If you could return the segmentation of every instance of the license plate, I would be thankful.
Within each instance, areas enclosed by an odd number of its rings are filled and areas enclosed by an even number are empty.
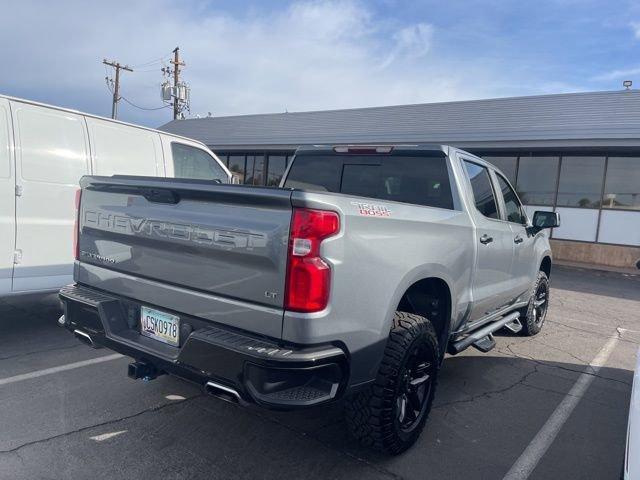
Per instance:
[[[179,339],[180,321],[179,317],[143,306],[141,309],[141,334],[159,341],[175,346],[179,346]]]

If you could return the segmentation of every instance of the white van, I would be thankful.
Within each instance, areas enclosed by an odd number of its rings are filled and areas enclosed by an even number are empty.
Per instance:
[[[86,174],[105,175],[121,174],[197,178],[230,183],[231,174],[220,160],[203,143],[155,130],[65,109],[0,95],[0,295],[53,291],[72,281],[73,251],[74,198],[80,177]]]

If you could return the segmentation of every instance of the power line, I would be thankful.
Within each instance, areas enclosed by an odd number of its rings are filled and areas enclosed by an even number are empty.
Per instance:
[[[154,60],[151,60],[147,62],[136,65],[135,64],[133,68],[137,69],[138,68],[149,66],[158,63],[162,63],[167,61],[171,56],[170,54],[169,54]]]
[[[156,72],[161,71],[160,69],[156,67],[156,68],[140,70],[138,69],[135,70],[135,73],[139,73]]]
[[[133,103],[133,102],[129,101],[126,97],[122,96],[120,98],[126,102],[128,104],[134,107],[142,110],[151,111],[158,110],[171,107],[171,105],[164,105],[159,107],[151,108],[142,107]]]

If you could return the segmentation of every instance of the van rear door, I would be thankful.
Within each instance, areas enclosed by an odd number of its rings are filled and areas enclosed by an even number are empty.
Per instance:
[[[8,100],[0,98],[0,295],[9,293],[11,289],[13,270],[13,259],[15,244],[15,188],[14,165],[11,146],[12,142],[10,110]]]
[[[89,172],[88,140],[84,118],[78,114],[10,100],[14,129],[16,153],[16,184],[19,194],[16,198],[16,251],[22,254],[14,266],[13,291],[27,291],[56,289],[73,281],[73,256],[72,247],[74,216],[74,196],[79,187],[79,179]]]

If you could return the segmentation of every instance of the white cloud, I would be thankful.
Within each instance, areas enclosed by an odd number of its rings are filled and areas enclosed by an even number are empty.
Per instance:
[[[635,68],[621,69],[615,70],[598,75],[592,78],[592,80],[597,81],[605,81],[622,80],[633,79],[634,76],[640,74],[640,67],[633,67]]]
[[[354,0],[328,0],[300,1],[278,10],[221,11],[213,4],[145,0],[135,1],[86,2],[77,0],[64,2],[20,1],[12,6],[12,20],[0,29],[0,44],[12,46],[3,52],[5,65],[13,64],[12,72],[3,76],[0,91],[105,115],[110,113],[110,95],[105,86],[102,58],[107,57],[135,66],[168,54],[178,44],[186,64],[182,76],[192,87],[192,113],[221,115],[355,107],[476,98],[521,93],[525,87],[513,80],[517,73],[512,70],[510,78],[502,78],[500,63],[472,57],[448,58],[435,49],[438,33],[425,17],[411,24],[378,18],[368,5]],[[122,94],[133,102],[150,107],[159,106],[160,62],[138,67],[135,73],[122,73]],[[121,119],[157,126],[170,119],[170,111],[144,112],[121,103]],[[541,89],[533,87],[528,90],[538,94]]]
[[[418,23],[418,24],[406,26],[393,34],[393,40],[395,44],[384,61],[380,64],[379,68],[382,69],[386,68],[399,59],[404,58],[416,60],[427,55],[431,47],[434,30],[432,25],[424,23]]]
[[[394,35],[399,53],[405,53],[415,58],[419,58],[427,54],[430,49],[434,31],[432,25],[424,23],[417,24],[408,26],[403,28]]]
[[[631,22],[630,25],[634,33],[634,35],[636,39],[640,39],[640,22]]]

